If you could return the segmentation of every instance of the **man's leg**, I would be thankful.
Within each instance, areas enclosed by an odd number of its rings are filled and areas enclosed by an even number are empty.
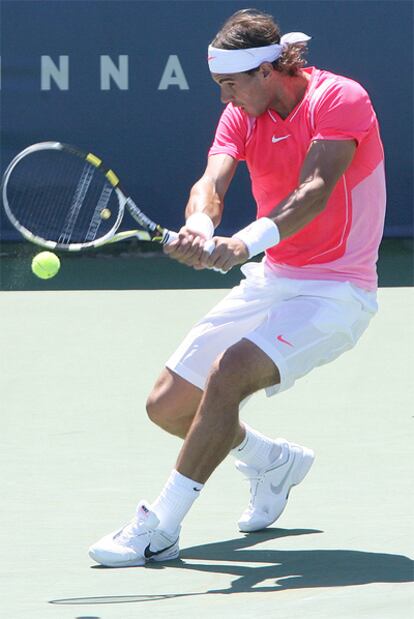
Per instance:
[[[147,400],[147,409],[148,417],[157,425],[169,433],[185,440],[198,409],[203,395],[203,390],[193,385],[179,375],[167,368],[165,368],[160,375],[154,386]],[[243,424],[239,423],[237,437],[233,446],[239,445],[243,440],[245,436],[245,429]]]
[[[90,556],[99,563],[110,566],[144,565],[147,560],[168,560],[178,557],[178,539],[182,521],[201,491],[204,483],[233,446],[240,444],[244,439],[245,432],[238,419],[239,404],[247,395],[278,381],[278,371],[272,361],[254,344],[246,340],[241,340],[220,356],[213,365],[207,384],[179,455],[176,469],[171,474],[159,496],[151,506],[143,500],[138,506],[135,519],[123,528],[104,537],[90,548]],[[184,433],[191,417],[191,412],[201,394],[181,383],[182,390],[193,399],[188,401],[184,414],[177,415],[177,425],[169,424],[170,429],[174,429],[176,434]],[[179,383],[172,372],[169,377],[164,374],[158,385],[158,395],[167,393],[166,384]],[[149,414],[160,419],[160,412],[155,413],[157,399],[153,393],[148,405]],[[184,398],[179,402],[184,407]]]
[[[176,468],[179,473],[201,483],[205,483],[219,463],[224,459],[231,449],[243,441],[245,432],[239,421],[239,405],[244,398],[261,389],[280,382],[279,373],[273,361],[254,344],[248,340],[242,339],[222,354],[213,365],[201,401],[178,458]]]
[[[208,478],[233,447],[243,442],[246,431],[239,421],[239,405],[244,398],[258,390],[279,382],[279,373],[273,361],[252,342],[242,339],[218,357],[211,368],[204,393],[177,460],[176,467],[170,476],[161,493],[151,507],[160,521],[160,528],[172,536],[198,496]]]
[[[289,459],[288,444],[284,439],[271,439],[239,421],[236,436],[230,453],[236,460],[236,468],[250,479],[251,493],[255,500],[253,505],[251,501],[238,523],[241,530],[249,530],[257,527],[261,528],[274,519],[274,513],[262,516],[262,508],[266,509],[268,498],[267,494],[262,501],[254,489],[257,484],[258,472],[287,464]],[[166,367],[161,374],[148,398],[147,409],[150,419],[162,428],[172,434],[184,439],[188,433],[203,396],[203,391]],[[194,495],[194,480],[173,471],[161,493],[151,507],[156,513],[165,529],[174,529],[181,513],[185,513],[197,495]],[[272,494],[270,498],[274,510],[276,501]],[[283,504],[277,510],[276,514],[283,510]],[[261,484],[261,494],[263,494],[263,484]],[[202,489],[198,486],[196,492]]]
[[[203,395],[203,391],[166,367],[161,373],[152,390],[148,398],[146,407],[148,416],[151,421],[169,433],[184,439],[186,436],[196,413]]]
[[[242,339],[218,357],[211,369],[202,398],[181,450],[174,470],[152,508],[160,520],[160,528],[172,535],[177,529],[199,494],[204,484],[215,469],[231,450],[238,446],[238,456],[247,463],[239,462],[238,467],[251,481],[251,502],[239,522],[240,529],[244,531],[256,530],[268,526],[277,519],[285,508],[291,487],[300,483],[311,467],[314,457],[312,450],[288,443],[285,439],[274,441],[249,428],[242,426],[239,420],[239,406],[242,400],[258,390],[278,384],[280,380],[279,370],[270,357],[251,341]],[[246,455],[242,455],[247,442]]]

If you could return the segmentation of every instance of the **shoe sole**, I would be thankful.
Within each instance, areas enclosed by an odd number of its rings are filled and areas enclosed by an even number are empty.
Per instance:
[[[315,457],[313,450],[301,447],[302,452],[301,455],[302,456],[300,464],[295,474],[294,481],[291,482],[287,489],[285,504],[282,510],[277,514],[276,518],[265,525],[260,527],[251,526],[247,523],[240,525],[238,522],[239,532],[248,533],[263,530],[273,524],[282,514],[286,507],[290,493],[293,487],[302,482],[308,473],[314,461]]]
[[[161,555],[156,555],[148,559],[142,559],[144,558],[123,562],[114,562],[112,563],[104,560],[100,560],[94,556],[94,553],[90,551],[89,554],[90,558],[97,563],[106,567],[134,567],[143,566],[148,563],[153,561],[157,562],[161,562],[170,561],[178,558],[180,552],[178,548],[173,554],[166,555],[160,554]]]

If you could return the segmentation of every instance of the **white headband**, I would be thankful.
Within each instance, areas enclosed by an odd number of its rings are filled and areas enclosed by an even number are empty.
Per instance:
[[[272,62],[279,58],[287,45],[297,43],[305,43],[312,38],[301,32],[291,32],[282,36],[280,40],[280,44],[273,44],[268,46],[234,50],[220,49],[209,45],[208,52],[208,61],[210,72],[220,74],[227,74],[243,72],[256,68],[263,62]]]

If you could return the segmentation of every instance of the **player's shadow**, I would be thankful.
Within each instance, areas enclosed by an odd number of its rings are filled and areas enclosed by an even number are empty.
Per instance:
[[[235,575],[230,588],[214,592],[225,593],[271,591],[290,589],[338,587],[378,583],[392,583],[413,582],[414,562],[406,556],[344,549],[320,550],[294,550],[256,549],[251,547],[270,540],[295,535],[301,535],[322,532],[315,530],[290,530],[272,528],[227,541],[191,547],[183,550],[181,554],[180,567],[184,569]],[[225,560],[226,566],[219,563]],[[237,565],[227,564],[236,561]],[[266,581],[266,585],[259,585]]]
[[[339,549],[327,550],[291,550],[259,549],[253,548],[258,544],[285,537],[322,533],[322,531],[310,529],[290,529],[271,528],[229,540],[190,547],[182,550],[180,559],[163,564],[159,563],[150,563],[144,568],[140,567],[135,569],[180,569],[236,576],[228,588],[220,588],[194,593],[144,594],[51,600],[52,604],[112,604],[157,601],[178,597],[214,594],[228,594],[254,592],[274,592],[291,589],[339,587],[361,585],[373,583],[400,583],[413,581],[414,562],[405,556],[391,554]],[[116,569],[99,566],[92,566],[95,570]]]

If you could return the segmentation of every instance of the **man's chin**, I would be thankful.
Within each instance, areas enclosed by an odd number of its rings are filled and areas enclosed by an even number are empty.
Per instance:
[[[257,118],[263,114],[264,114],[266,110],[248,109],[242,106],[241,105],[241,109],[248,115],[252,117]]]
[[[248,115],[256,118],[262,115],[266,110],[260,111],[252,109],[249,109],[242,105],[238,105],[237,108],[241,110],[246,114]]]

